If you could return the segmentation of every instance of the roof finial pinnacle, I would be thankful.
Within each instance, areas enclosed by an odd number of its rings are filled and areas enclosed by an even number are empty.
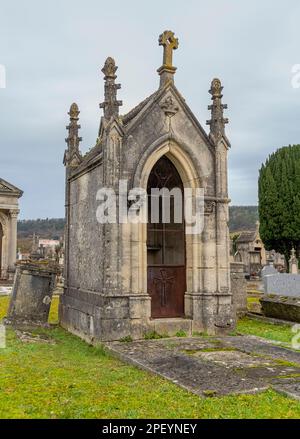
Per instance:
[[[74,102],[71,106],[69,111],[68,113],[70,116],[70,120],[75,119],[75,120],[79,120],[79,116],[80,112],[77,104]]]
[[[108,57],[105,62],[104,66],[101,71],[102,71],[105,76],[104,79],[106,80],[109,78],[116,79],[117,76],[115,74],[118,68],[115,63],[115,61],[112,57]]]
[[[77,104],[73,103],[70,107],[68,114],[70,117],[70,123],[66,128],[68,131],[68,136],[65,140],[68,146],[67,150],[65,151],[64,160],[64,165],[69,168],[71,167],[75,168],[81,163],[82,157],[81,153],[79,149],[79,145],[82,139],[79,135],[79,129],[82,127],[78,124],[79,116],[80,112]]]
[[[223,117],[224,109],[227,109],[227,104],[222,104],[222,100],[223,94],[222,96],[223,87],[219,78],[214,78],[212,81],[210,90],[209,91],[212,97],[211,98],[213,102],[212,105],[209,105],[208,108],[211,112],[211,119],[207,121],[207,125],[210,125],[210,135],[214,141],[218,141],[221,137],[225,135],[225,126],[228,122],[228,119]]]
[[[104,102],[100,104],[100,108],[103,108],[104,112],[104,118],[108,120],[113,116],[119,116],[119,108],[122,104],[123,101],[117,100],[117,90],[121,88],[121,84],[115,84],[115,79],[117,78],[116,73],[118,68],[115,63],[115,61],[112,57],[108,57],[105,62],[104,66],[101,70],[104,75],[105,87],[105,98]]]

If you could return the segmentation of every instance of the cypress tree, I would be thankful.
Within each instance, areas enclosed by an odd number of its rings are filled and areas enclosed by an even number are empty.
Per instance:
[[[260,234],[267,250],[274,250],[285,255],[287,262],[293,247],[297,250],[298,258],[300,254],[300,144],[282,148],[271,154],[261,168],[259,174],[259,181],[258,185],[260,230]]]

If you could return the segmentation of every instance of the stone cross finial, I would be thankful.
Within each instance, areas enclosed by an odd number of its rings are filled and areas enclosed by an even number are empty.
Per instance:
[[[227,109],[227,105],[222,103],[222,97],[223,97],[222,93],[223,87],[220,80],[216,78],[212,81],[209,93],[211,94],[213,103],[207,107],[211,112],[211,119],[207,121],[207,125],[210,125],[210,136],[217,142],[225,133],[225,126],[228,122],[228,119],[223,117],[223,110]]]
[[[176,67],[173,66],[173,51],[177,49],[179,45],[178,38],[175,37],[174,32],[167,30],[162,33],[159,37],[159,45],[164,47],[163,58],[163,64],[158,70],[158,72],[161,77],[161,81],[160,85],[162,86],[168,81],[174,81],[173,76],[176,71]]]
[[[164,33],[159,36],[159,45],[163,46],[164,48],[163,61],[163,65],[166,67],[173,67],[173,50],[177,49],[179,45],[178,38],[175,38],[174,32],[170,31],[165,31]]]
[[[65,151],[64,160],[64,165],[68,167],[74,167],[78,166],[81,161],[82,156],[79,149],[79,145],[82,139],[79,135],[79,129],[82,127],[78,124],[79,116],[80,112],[77,104],[73,102],[68,113],[70,117],[70,123],[66,128],[68,131],[68,136],[65,140],[68,146],[67,150]]]
[[[105,85],[105,101],[99,105],[104,111],[104,118],[108,120],[115,115],[117,117],[119,114],[119,108],[122,104],[123,101],[117,100],[117,90],[121,88],[121,84],[115,84],[115,79],[117,78],[116,74],[115,74],[118,68],[115,63],[114,58],[108,57],[105,62],[104,66],[101,71],[102,71],[104,75]]]

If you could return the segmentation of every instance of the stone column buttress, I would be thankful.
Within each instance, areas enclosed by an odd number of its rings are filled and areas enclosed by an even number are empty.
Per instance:
[[[64,245],[64,281],[65,287],[69,287],[69,239],[70,217],[70,182],[69,180],[74,170],[79,166],[82,161],[82,155],[79,146],[82,139],[79,135],[79,131],[81,127],[78,123],[80,111],[78,105],[74,102],[70,107],[68,114],[70,117],[69,125],[65,128],[68,130],[68,137],[64,140],[67,144],[67,148],[65,152],[63,162],[66,169],[65,176],[65,222]]]
[[[225,126],[228,122],[228,119],[224,117],[224,110],[227,109],[227,105],[222,103],[223,89],[220,79],[216,78],[212,81],[210,91],[212,103],[208,108],[211,112],[211,119],[206,122],[210,127],[210,132],[209,136],[215,147],[216,192],[217,199],[222,200],[216,203],[216,213],[215,217],[216,223],[216,243],[217,289],[218,293],[225,293],[230,291],[230,276],[229,251],[228,208],[228,189],[227,166],[227,154],[230,144],[225,133]]]
[[[8,263],[9,269],[10,271],[14,271],[15,267],[17,251],[17,222],[19,211],[18,209],[12,209],[9,211],[10,217],[10,229],[9,250]]]

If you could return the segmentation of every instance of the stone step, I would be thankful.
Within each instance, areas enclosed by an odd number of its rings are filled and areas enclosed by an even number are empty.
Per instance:
[[[180,318],[162,318],[158,319],[152,319],[153,329],[156,332],[161,335],[177,336],[175,335],[180,332],[184,332],[188,336],[192,335],[192,320],[188,319]]]

